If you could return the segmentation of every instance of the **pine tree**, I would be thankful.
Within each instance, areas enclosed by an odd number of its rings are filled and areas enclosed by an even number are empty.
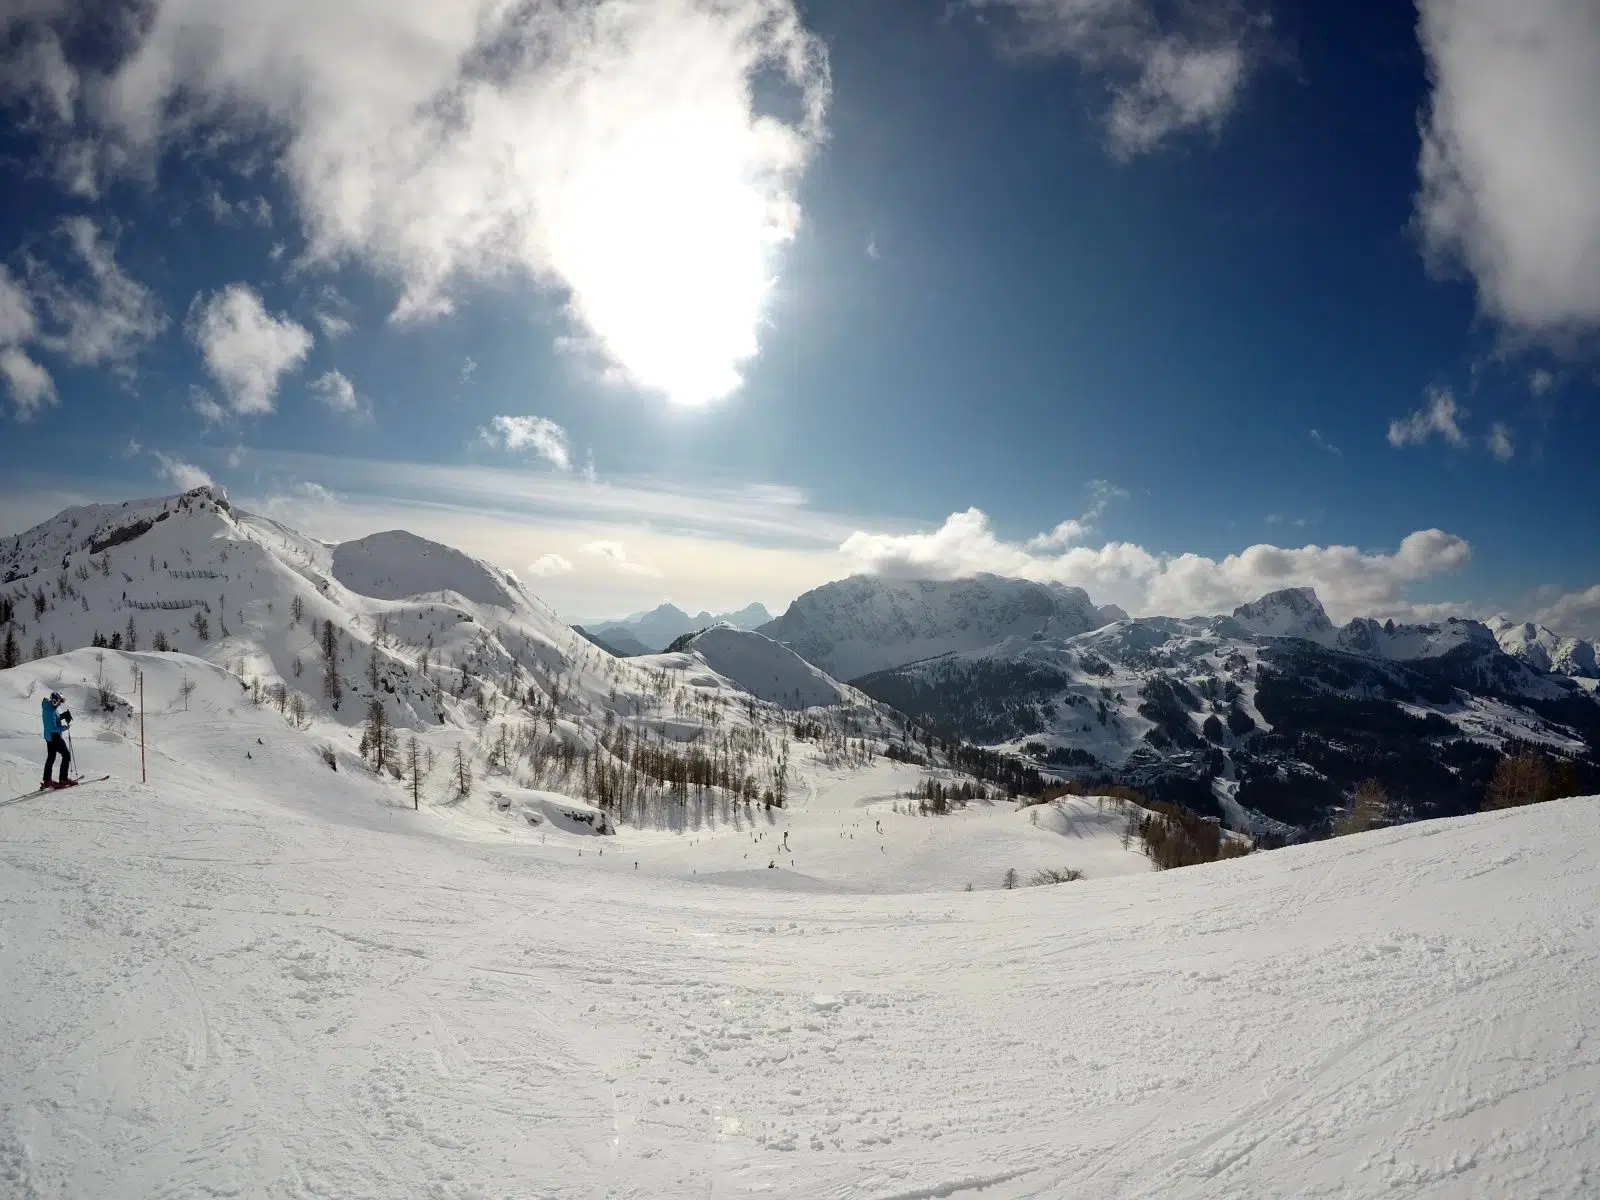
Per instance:
[[[292,624],[298,624],[304,615],[304,605],[302,597],[297,594],[292,598],[291,607]]]
[[[455,771],[458,795],[464,797],[469,794],[471,785],[471,771],[462,747],[458,742],[455,748]]]
[[[8,624],[6,629],[4,641],[0,645],[0,669],[10,669],[20,664],[20,652],[14,629]]]
[[[129,651],[136,651],[138,647],[138,636],[136,624],[134,618],[130,616],[125,629],[124,646]]]
[[[337,712],[342,697],[342,682],[338,670],[338,655],[337,632],[332,622],[329,620],[324,622],[321,639],[321,648],[325,660],[324,685],[324,694]]]
[[[368,705],[366,722],[363,734],[364,753],[370,754],[374,770],[381,771],[397,756],[397,736],[392,724],[388,721],[385,708],[381,700],[374,698]]]
[[[410,776],[411,788],[413,793],[414,811],[419,810],[420,804],[420,783],[422,770],[418,739],[414,736],[410,736],[407,751],[407,768]]]

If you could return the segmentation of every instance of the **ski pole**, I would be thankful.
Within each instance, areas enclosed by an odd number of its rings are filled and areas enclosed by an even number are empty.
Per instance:
[[[81,766],[77,759],[71,732],[70,727],[66,730],[66,735],[70,760],[73,771],[76,778],[80,778],[84,775]]]

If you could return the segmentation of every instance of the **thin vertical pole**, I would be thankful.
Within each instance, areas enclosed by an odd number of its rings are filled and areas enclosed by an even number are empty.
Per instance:
[[[146,783],[145,736],[144,707],[144,685],[142,669],[139,674],[140,726],[141,784]]]

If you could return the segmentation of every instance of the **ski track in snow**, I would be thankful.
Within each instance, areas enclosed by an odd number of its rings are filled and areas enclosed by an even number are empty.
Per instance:
[[[741,857],[766,827],[678,834],[631,830],[603,840],[502,819],[482,794],[460,806],[398,810],[398,788],[317,763],[310,740],[204,682],[191,715],[163,712],[150,786],[116,780],[0,809],[0,1192],[4,1197],[547,1198],[769,1197],[880,1200],[923,1198],[1336,1196],[1583,1197],[1600,1192],[1600,805],[1591,799],[1396,829],[1186,870],[1122,875],[1093,805],[1013,813],[999,805],[939,819],[893,815],[891,796],[917,773],[806,770],[798,811],[781,813],[766,840],[790,830],[800,865],[782,873]],[[995,865],[1037,841],[1043,863],[1101,865],[1088,881],[1058,887],[962,892],[962,852],[992,890]],[[37,698],[1,699],[0,782],[27,786]],[[846,830],[865,840],[881,819],[899,864],[870,879]],[[116,748],[80,716],[79,747],[119,770]],[[736,888],[695,877],[745,869]]]

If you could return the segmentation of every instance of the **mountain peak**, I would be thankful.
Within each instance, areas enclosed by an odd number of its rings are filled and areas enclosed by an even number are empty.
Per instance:
[[[1232,618],[1251,632],[1261,636],[1300,638],[1320,642],[1330,642],[1337,633],[1313,587],[1292,587],[1271,592],[1254,601],[1235,607]]]

